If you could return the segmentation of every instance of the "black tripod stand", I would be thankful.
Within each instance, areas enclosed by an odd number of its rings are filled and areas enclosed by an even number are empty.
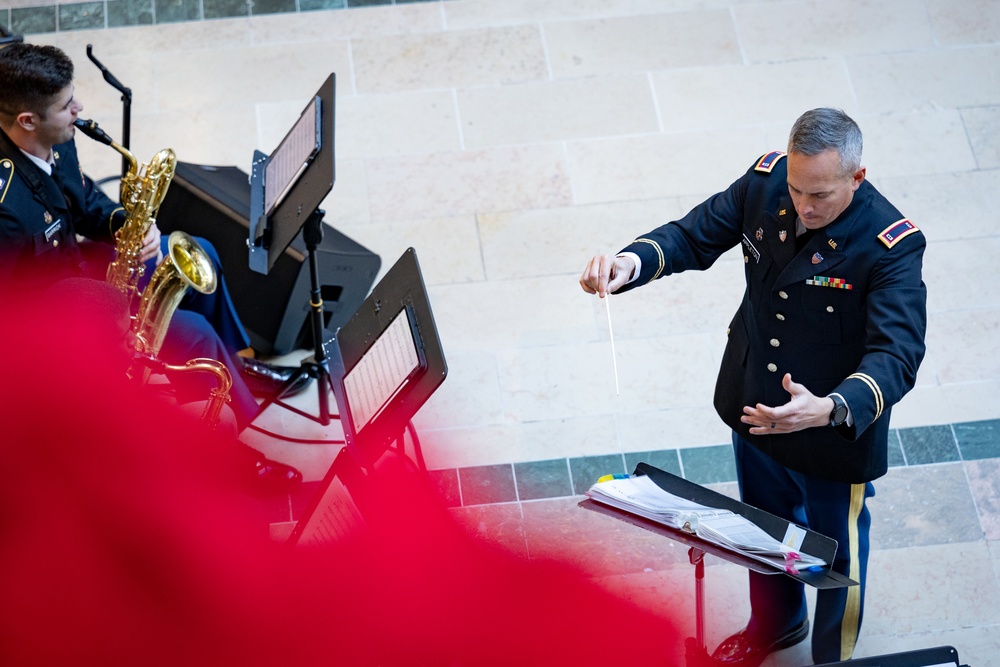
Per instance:
[[[330,424],[332,418],[329,411],[329,401],[333,388],[325,342],[328,336],[323,320],[323,304],[316,251],[323,237],[323,210],[317,208],[302,226],[303,239],[306,245],[309,264],[311,285],[310,294],[310,320],[315,354],[302,362],[300,366],[275,394],[265,400],[259,407],[257,417],[274,403],[292,412],[317,422],[325,426]],[[316,379],[318,396],[318,414],[313,415],[287,403],[281,399],[289,389],[306,376]]]

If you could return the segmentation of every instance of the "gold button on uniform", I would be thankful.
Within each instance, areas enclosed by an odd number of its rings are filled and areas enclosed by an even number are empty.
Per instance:
[[[780,341],[777,339],[772,339],[771,338],[770,343],[771,346],[776,348],[780,346]]]
[[[56,238],[53,242],[53,247],[58,247],[59,245],[59,240],[57,239]]]
[[[832,306],[827,306],[826,308],[827,312],[833,313],[834,311],[834,307]]]
[[[786,318],[785,317],[782,313],[776,313],[775,318],[780,321],[785,321]]]
[[[767,364],[767,369],[771,372],[776,372],[777,368],[776,364],[772,363]]]
[[[784,291],[780,291],[779,290],[778,295],[781,299],[788,299],[788,294]]]

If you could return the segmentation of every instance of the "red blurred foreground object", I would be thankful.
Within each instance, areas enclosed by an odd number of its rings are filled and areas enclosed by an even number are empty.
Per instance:
[[[192,417],[124,382],[120,345],[109,342],[122,333],[113,308],[79,284],[30,303],[5,304],[0,313],[0,340],[8,368],[0,387],[0,463],[0,664],[205,665],[582,665],[623,650],[634,665],[665,664],[680,640],[670,620],[650,615],[602,591],[577,572],[555,564],[527,564],[474,540],[460,529],[415,475],[387,469],[375,477],[373,517],[366,531],[329,548],[292,548],[270,542],[235,481],[232,442],[205,429]],[[665,649],[658,656],[647,648],[659,644]]]

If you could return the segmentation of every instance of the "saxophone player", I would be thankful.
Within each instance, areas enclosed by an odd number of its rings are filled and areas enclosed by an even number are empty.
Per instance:
[[[126,211],[107,196],[81,170],[74,141],[74,122],[84,107],[74,93],[72,60],[57,47],[17,43],[0,49],[0,157],[0,283],[4,293],[37,290],[41,295],[47,287],[69,277],[93,277],[102,280],[112,257],[114,234],[125,222]],[[248,425],[258,411],[254,394],[276,389],[293,371],[236,355],[237,351],[249,348],[249,341],[223,282],[213,294],[189,293],[175,312],[159,355],[166,363],[181,364],[195,357],[215,358],[225,364],[233,378],[229,401],[239,430]],[[248,476],[256,486],[286,488],[302,479],[295,469],[270,460],[249,447],[240,446],[249,470]],[[212,385],[208,378],[187,376],[172,383],[181,402],[203,399]],[[144,239],[140,259],[152,265],[163,256],[166,240],[153,224]],[[218,270],[218,256],[206,241],[201,242]],[[92,242],[77,242],[77,234],[85,237]],[[307,377],[297,389],[305,389]]]

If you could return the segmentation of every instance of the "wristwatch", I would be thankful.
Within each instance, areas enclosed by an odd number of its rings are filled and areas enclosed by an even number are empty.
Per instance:
[[[837,394],[831,394],[828,396],[834,403],[834,407],[830,415],[830,426],[834,427],[838,427],[844,424],[847,419],[848,413],[848,408],[843,398]]]

